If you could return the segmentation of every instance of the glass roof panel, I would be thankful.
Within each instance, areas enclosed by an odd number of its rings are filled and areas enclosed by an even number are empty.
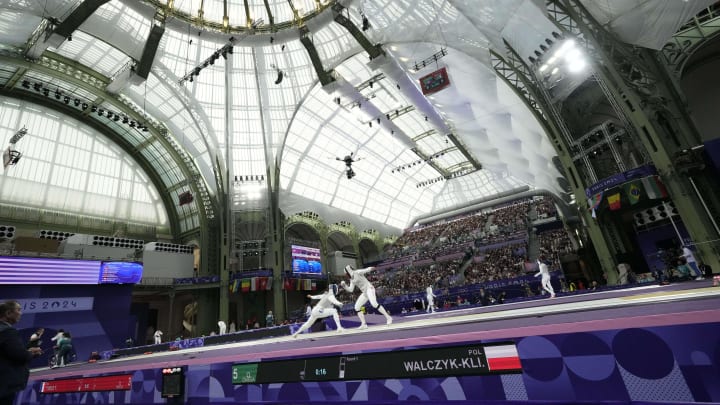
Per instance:
[[[124,158],[125,154],[118,146],[108,142],[104,136],[78,121],[34,104],[0,97],[0,141],[5,146],[13,134],[24,125],[29,131],[17,144],[17,149],[23,153],[22,161],[0,174],[0,200],[6,203],[108,218],[125,218],[129,221],[157,225],[167,225],[166,213],[157,210],[157,192],[144,176],[140,167]],[[133,184],[139,192],[129,195],[121,193],[120,180],[121,171],[126,183]]]
[[[247,16],[245,8],[245,0],[227,0],[228,9],[229,23],[232,26],[246,26]]]
[[[294,16],[288,0],[266,0],[274,19],[274,21],[279,22],[291,21],[294,20]],[[269,23],[269,19],[265,19],[265,24]],[[297,4],[299,2],[292,2]],[[297,8],[297,5],[294,6]]]
[[[217,1],[218,2],[210,1],[204,1],[203,4],[203,18],[206,20],[219,22],[223,21],[224,11],[224,6],[223,2]]]
[[[192,16],[197,16],[199,9],[200,2],[193,0],[178,0],[174,2],[174,8],[179,11]]]
[[[249,1],[248,6],[250,18],[252,22],[261,25],[268,25],[270,21],[264,2],[253,2]]]
[[[110,38],[114,40],[116,45],[121,49],[125,48],[124,44],[120,39],[126,36],[130,36],[137,45],[132,54],[139,58],[141,54],[144,43],[147,38],[151,28],[151,22],[133,9],[123,4],[122,2],[112,1],[105,4],[93,13],[92,19],[99,18],[103,23],[102,25],[104,38]]]
[[[87,34],[78,30],[73,33],[72,37],[72,41],[64,41],[59,48],[49,48],[60,54],[71,59],[75,58],[79,62],[108,77],[112,77],[117,71],[129,62],[132,59],[116,48],[101,41],[99,41]]]
[[[350,56],[360,51],[361,47],[343,26],[336,24],[329,24],[311,36],[313,43],[321,59],[326,71],[339,64]],[[369,60],[366,55],[365,60]]]

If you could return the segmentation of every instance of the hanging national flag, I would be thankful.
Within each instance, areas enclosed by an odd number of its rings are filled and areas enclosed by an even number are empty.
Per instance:
[[[250,291],[257,291],[257,277],[254,277],[250,279]]]
[[[296,282],[296,290],[298,291],[303,290],[303,280],[301,279],[297,279]]]
[[[316,291],[317,289],[317,285],[316,280],[312,280],[311,285],[311,289],[312,291]]]
[[[233,293],[237,293],[239,289],[240,285],[240,281],[241,280],[237,279],[233,281],[233,287],[232,291]]]
[[[241,286],[241,291],[244,292],[249,292],[250,290],[250,279],[242,279]]]
[[[662,198],[667,197],[667,192],[663,184],[659,180],[656,176],[649,176],[651,177],[646,177],[641,180],[649,199],[658,199]]]
[[[284,281],[284,289],[287,290],[295,290],[296,279],[288,278],[287,277]]]
[[[623,184],[623,188],[626,194],[631,205],[633,205],[639,202],[641,196],[641,192],[640,188],[637,184],[637,182],[631,182],[624,185]]]
[[[268,277],[258,277],[257,283],[257,287],[259,291],[265,291],[269,289],[268,286]]]
[[[602,201],[603,193],[603,191],[600,191],[600,192],[594,195],[592,204],[591,209],[595,210],[595,208],[596,210]]]
[[[310,279],[305,279],[303,283],[303,290],[308,291],[310,291],[312,288],[312,280]]]
[[[654,176],[654,179],[657,185],[660,190],[662,197],[665,198],[669,195],[665,186],[661,179],[660,180],[659,176]]]
[[[266,290],[268,291],[272,290],[273,278],[271,277],[266,277]]]
[[[617,210],[621,208],[620,196],[620,192],[614,194],[607,197],[608,204],[610,210]]]

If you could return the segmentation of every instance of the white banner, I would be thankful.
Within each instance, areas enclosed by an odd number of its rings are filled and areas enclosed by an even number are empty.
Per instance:
[[[58,298],[46,298],[24,299],[17,299],[22,308],[22,312],[26,314],[35,313],[61,312],[72,311],[92,310],[94,302],[94,297],[62,297]]]

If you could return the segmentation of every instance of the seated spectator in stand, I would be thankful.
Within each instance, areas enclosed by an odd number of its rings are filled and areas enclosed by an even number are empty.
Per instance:
[[[266,321],[266,327],[271,327],[275,326],[275,323],[274,316],[271,310],[270,310],[266,316],[265,323]]]
[[[676,266],[672,269],[671,276],[671,280],[676,281],[684,281],[689,280],[695,277],[692,273],[691,268],[687,264],[684,258],[679,258],[676,262]]]
[[[506,293],[507,292],[503,291],[499,294],[497,301],[498,304],[504,304],[505,302],[506,297]]]

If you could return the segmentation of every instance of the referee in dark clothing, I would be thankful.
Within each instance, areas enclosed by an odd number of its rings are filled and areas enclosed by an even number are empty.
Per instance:
[[[20,321],[22,313],[20,304],[15,301],[8,301],[0,304],[0,405],[12,405],[17,393],[25,388],[29,377],[29,364],[32,358],[41,355],[42,351],[39,347],[27,348],[18,331],[12,326]]]

